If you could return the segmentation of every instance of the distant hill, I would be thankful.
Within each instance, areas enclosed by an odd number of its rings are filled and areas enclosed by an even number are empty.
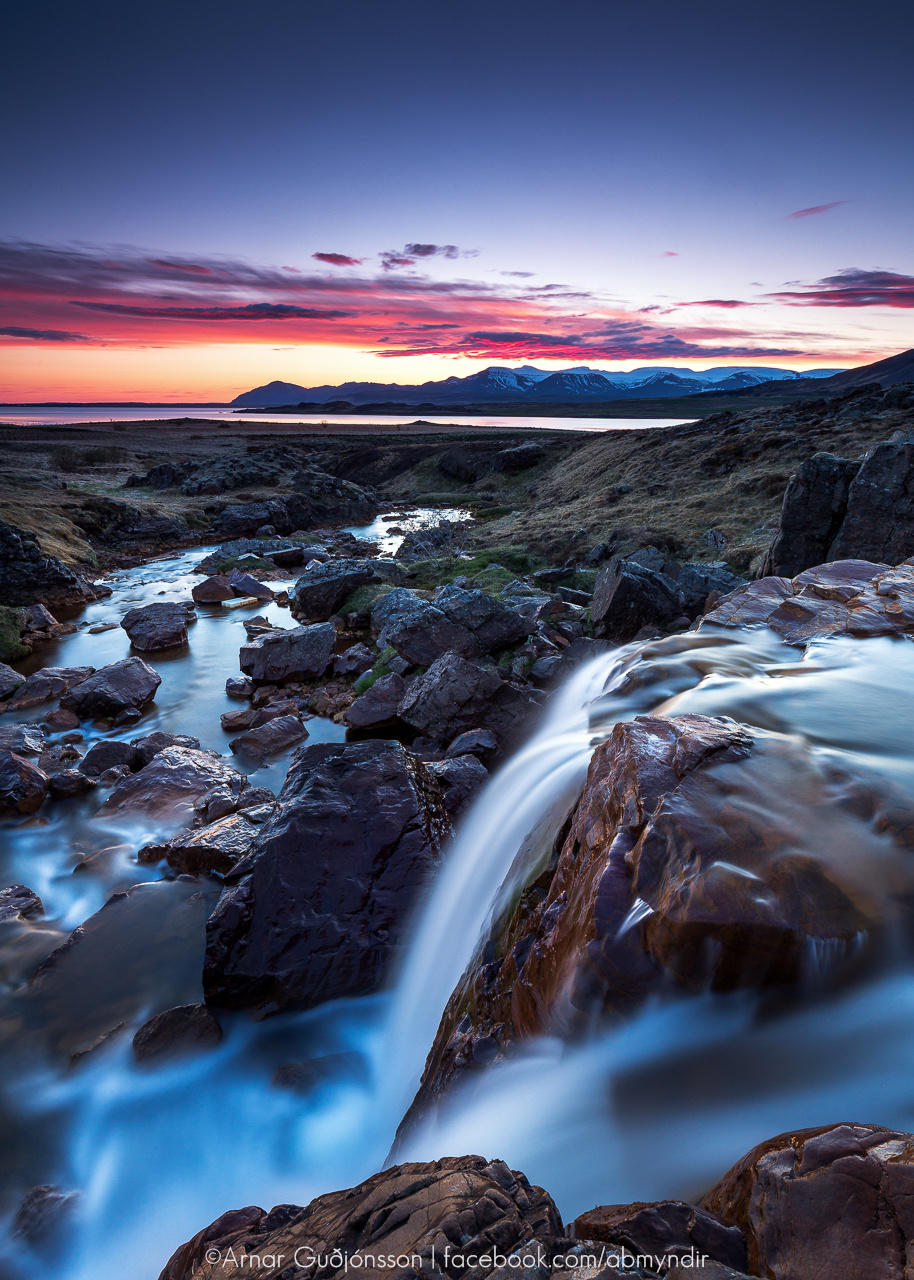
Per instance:
[[[306,403],[320,406],[342,401],[352,406],[384,404],[413,405],[549,404],[680,397],[718,391],[729,391],[773,383],[793,383],[829,379],[840,370],[816,369],[799,372],[784,369],[724,366],[702,371],[653,366],[625,372],[605,372],[584,366],[551,372],[527,365],[517,369],[500,366],[492,366],[465,377],[455,377],[413,385],[366,382],[351,382],[311,387],[277,380],[238,395],[230,404],[240,408],[278,408]]]

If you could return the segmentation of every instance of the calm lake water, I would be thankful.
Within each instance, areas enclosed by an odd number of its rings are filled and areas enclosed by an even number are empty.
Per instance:
[[[179,405],[128,407],[108,406],[104,407],[24,406],[0,406],[0,424],[40,425],[187,419],[225,423],[264,422],[298,422],[311,425],[348,425],[354,428],[375,425],[392,428],[410,425],[418,421],[439,425],[580,431],[636,430],[672,426],[688,420],[672,418],[616,418],[495,415],[463,416],[447,414],[427,417],[418,413],[411,416],[302,413],[303,414],[251,413],[240,414],[228,408],[196,408]]]

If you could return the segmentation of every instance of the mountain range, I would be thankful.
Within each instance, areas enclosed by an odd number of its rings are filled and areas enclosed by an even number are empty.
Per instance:
[[[465,377],[452,377],[416,385],[351,381],[340,384],[309,387],[277,380],[243,393],[230,402],[234,408],[276,408],[304,403],[322,405],[341,401],[353,405],[389,403],[416,405],[503,403],[557,404],[570,402],[673,398],[696,394],[740,390],[770,383],[829,378],[843,371],[832,368],[795,371],[777,368],[725,366],[699,371],[658,366],[649,366],[626,372],[605,372],[583,366],[552,372],[529,365],[515,368],[494,365]]]

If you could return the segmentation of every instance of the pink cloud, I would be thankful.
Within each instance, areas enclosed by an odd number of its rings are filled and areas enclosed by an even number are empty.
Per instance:
[[[848,203],[848,200],[840,200],[800,209],[790,213],[785,216],[789,219],[795,220],[826,213],[840,206]]]

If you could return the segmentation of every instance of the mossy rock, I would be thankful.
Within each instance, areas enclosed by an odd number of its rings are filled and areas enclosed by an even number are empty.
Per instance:
[[[389,645],[381,654],[373,666],[356,680],[353,686],[356,694],[360,695],[368,691],[376,681],[391,673],[390,663],[397,657],[396,651]]]
[[[338,611],[344,618],[353,613],[358,615],[360,619],[367,619],[375,602],[394,589],[390,583],[369,583],[357,588],[351,593]]]
[[[26,616],[25,610],[6,606],[0,606],[0,661],[9,661],[25,656],[29,651],[21,641],[21,636],[25,626]]]

